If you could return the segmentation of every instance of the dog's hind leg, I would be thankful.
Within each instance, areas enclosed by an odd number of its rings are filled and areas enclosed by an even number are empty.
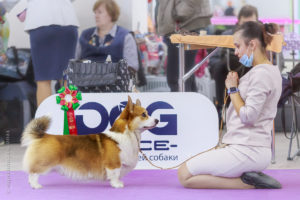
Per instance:
[[[119,180],[121,171],[121,168],[110,169],[106,168],[107,179],[110,180],[110,183],[112,187],[117,188],[123,188],[124,186],[123,182]]]
[[[39,174],[34,173],[30,173],[28,176],[28,179],[29,183],[33,189],[38,189],[42,188],[42,184],[41,186],[38,182]]]
[[[52,169],[52,165],[48,166],[47,165],[46,163],[44,167],[42,164],[41,164],[37,162],[25,162],[23,163],[24,171],[26,171],[28,174],[28,181],[30,185],[33,189],[39,189],[43,187],[38,183],[39,176],[45,174],[51,170]]]

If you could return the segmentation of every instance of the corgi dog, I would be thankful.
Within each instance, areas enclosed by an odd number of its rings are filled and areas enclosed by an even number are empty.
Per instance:
[[[159,120],[149,116],[145,108],[141,107],[140,99],[134,104],[128,95],[128,103],[118,118],[114,123],[110,130],[104,133],[85,135],[51,135],[46,133],[51,121],[49,117],[45,116],[32,120],[25,129],[22,136],[22,145],[27,147],[23,160],[23,168],[28,174],[28,180],[31,187],[38,190],[41,186],[38,181],[39,176],[46,173],[52,169],[57,169],[63,174],[75,179],[93,179],[106,180],[110,181],[111,186],[115,188],[121,188],[125,186],[120,179],[129,172],[134,169],[138,161],[139,145],[141,138],[141,133],[146,130],[154,128],[158,124]]]

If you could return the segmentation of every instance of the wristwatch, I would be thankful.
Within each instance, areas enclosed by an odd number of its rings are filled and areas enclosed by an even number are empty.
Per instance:
[[[239,89],[236,87],[232,87],[228,89],[227,92],[228,95],[239,92]]]

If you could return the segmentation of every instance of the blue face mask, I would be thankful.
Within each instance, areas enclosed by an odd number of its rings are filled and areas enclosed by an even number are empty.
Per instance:
[[[247,55],[248,54],[244,54],[240,59],[239,62],[245,66],[246,67],[252,67],[253,61],[253,51],[250,56],[249,58]]]

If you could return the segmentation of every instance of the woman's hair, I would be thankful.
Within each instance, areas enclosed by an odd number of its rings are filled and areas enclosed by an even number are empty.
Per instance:
[[[116,2],[113,0],[97,0],[94,4],[93,9],[94,13],[96,9],[103,4],[104,4],[106,9],[112,20],[112,22],[116,22],[118,20],[120,13],[120,9]]]
[[[260,22],[248,21],[250,22],[245,22],[245,23],[237,27],[234,32],[242,31],[241,36],[247,40],[245,42],[248,46],[249,41],[253,39],[257,39],[260,41],[262,48],[266,49],[266,46],[270,44],[273,38],[272,35],[278,32],[278,25],[273,23],[265,24],[264,24]]]

